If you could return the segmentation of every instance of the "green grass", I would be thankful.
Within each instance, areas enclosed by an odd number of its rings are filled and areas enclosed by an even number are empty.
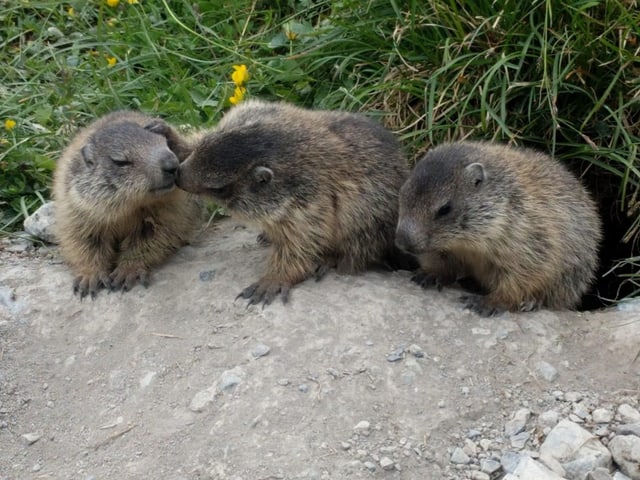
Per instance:
[[[136,108],[161,115],[173,123],[197,126],[214,125],[229,105],[234,86],[230,79],[233,64],[246,64],[252,77],[247,85],[249,95],[290,101],[308,107],[368,111],[401,135],[412,162],[432,145],[460,138],[482,138],[536,147],[553,153],[580,175],[599,199],[604,217],[625,226],[619,237],[634,246],[640,233],[640,164],[636,158],[640,141],[640,13],[631,0],[516,2],[512,0],[464,2],[449,0],[341,0],[217,0],[209,1],[163,0],[133,4],[123,1],[114,9],[102,1],[44,2],[15,0],[0,2],[0,79],[0,232],[19,230],[23,218],[49,196],[50,177],[57,156],[74,130],[102,114],[118,108]],[[1,127],[7,118],[18,122],[11,132]],[[629,258],[639,253],[630,247]]]

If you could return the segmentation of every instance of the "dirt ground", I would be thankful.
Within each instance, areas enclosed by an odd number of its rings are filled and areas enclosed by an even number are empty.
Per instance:
[[[339,276],[331,271],[321,282],[307,281],[292,290],[289,304],[249,308],[235,295],[261,275],[268,250],[255,242],[256,232],[224,219],[154,273],[150,288],[137,287],[125,294],[101,293],[95,301],[74,299],[71,288],[72,276],[53,247],[26,254],[0,250],[0,479],[314,479],[369,478],[414,479],[464,478],[450,463],[450,452],[470,428],[500,427],[519,406],[543,410],[553,390],[577,390],[609,402],[639,394],[640,386],[640,305],[593,313],[539,312],[485,319],[461,308],[457,289],[423,290],[410,282],[408,272],[370,272],[355,276]],[[547,380],[539,362],[545,361],[557,370],[557,377]]]

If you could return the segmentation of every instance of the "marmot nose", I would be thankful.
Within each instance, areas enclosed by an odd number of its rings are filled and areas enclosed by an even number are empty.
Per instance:
[[[178,170],[179,164],[177,157],[171,152],[168,152],[160,158],[159,164],[161,169],[165,172],[173,176],[175,176]]]
[[[397,229],[395,237],[395,244],[399,249],[408,253],[414,253],[414,245],[410,236],[405,230]]]

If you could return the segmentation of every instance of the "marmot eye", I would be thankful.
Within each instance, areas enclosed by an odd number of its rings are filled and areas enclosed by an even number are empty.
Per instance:
[[[450,202],[447,202],[447,203],[440,207],[436,213],[436,218],[439,218],[448,215],[451,211],[452,207]]]
[[[120,167],[132,164],[132,162],[125,157],[123,156],[110,156],[111,159],[114,164]]]

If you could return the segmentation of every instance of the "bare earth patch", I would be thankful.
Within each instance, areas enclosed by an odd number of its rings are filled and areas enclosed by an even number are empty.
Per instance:
[[[234,298],[262,274],[268,250],[255,242],[257,232],[224,219],[154,272],[150,288],[136,287],[126,294],[101,292],[97,299],[80,301],[72,295],[72,276],[53,248],[28,254],[0,250],[0,479],[299,479],[384,478],[397,479],[484,478],[451,462],[451,454],[462,445],[469,430],[501,432],[514,413],[524,406],[535,415],[556,407],[559,392],[579,392],[593,403],[614,407],[625,402],[637,408],[640,385],[640,306],[594,313],[551,312],[547,311],[485,319],[461,308],[459,289],[423,290],[409,281],[409,272],[370,272],[355,276],[340,276],[332,272],[319,282],[307,281],[292,290],[288,306],[279,301],[263,309]]]

